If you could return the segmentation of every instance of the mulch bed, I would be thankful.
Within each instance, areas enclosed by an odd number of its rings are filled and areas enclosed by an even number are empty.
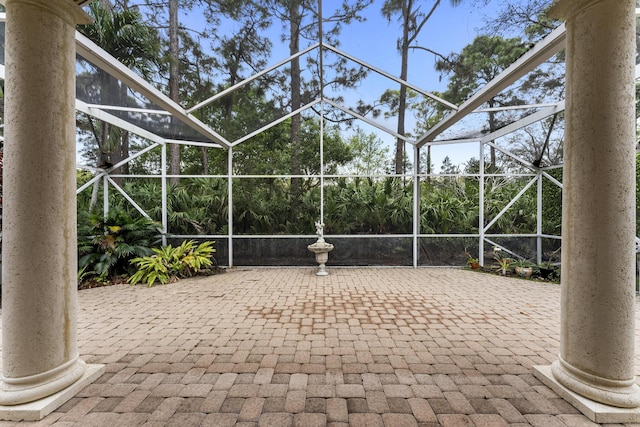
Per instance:
[[[553,274],[550,278],[544,278],[534,273],[531,277],[523,277],[517,274],[511,269],[507,269],[506,275],[502,275],[501,271],[494,266],[487,266],[483,267],[479,267],[478,269],[465,268],[471,271],[496,275],[503,277],[517,278],[520,279],[538,282],[553,283],[560,284],[560,279],[557,275],[557,272]]]
[[[95,280],[95,279],[84,280],[78,284],[78,290],[90,289],[95,288],[116,285],[123,284],[127,284],[127,278],[124,276],[117,276],[117,277],[104,281]],[[224,273],[225,269],[217,266],[209,269],[202,270],[197,274],[193,277],[202,276],[209,276]]]

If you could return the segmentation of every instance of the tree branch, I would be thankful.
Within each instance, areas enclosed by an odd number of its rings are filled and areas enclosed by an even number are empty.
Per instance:
[[[438,57],[450,64],[454,63],[450,60],[450,59],[439,53],[428,48],[420,46],[409,46],[409,49],[421,49],[433,54]]]

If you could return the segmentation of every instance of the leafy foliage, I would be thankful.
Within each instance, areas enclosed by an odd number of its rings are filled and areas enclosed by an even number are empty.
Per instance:
[[[353,135],[348,140],[349,148],[354,158],[345,165],[338,169],[344,169],[347,173],[367,175],[380,175],[388,172],[389,168],[388,160],[389,148],[385,147],[383,141],[376,134],[372,133],[368,134],[358,127]]]
[[[319,179],[301,179],[298,184],[305,190],[297,194],[292,191],[291,179],[254,178],[256,179],[248,179],[234,180],[234,229],[237,234],[304,234],[314,229],[314,222],[319,216],[318,208],[319,204]]]
[[[472,43],[464,47],[460,54],[454,54],[445,59],[441,59],[436,62],[436,70],[445,73],[451,73],[451,78],[447,90],[444,94],[446,98],[454,102],[461,102],[467,99],[479,88],[490,81],[528,50],[529,45],[518,38],[511,38],[507,39],[497,36],[480,35],[476,37]],[[497,103],[501,105],[508,105],[507,100],[502,99]]]
[[[542,214],[543,218],[542,229],[543,233],[553,235],[561,235],[562,213],[562,189],[548,179],[543,180]],[[563,180],[563,170],[560,168],[548,170],[547,173],[561,183]],[[636,198],[638,199],[640,193],[636,192]],[[636,164],[638,168],[638,162]]]
[[[422,187],[421,210],[421,219],[423,232],[432,233],[440,233],[445,234],[470,232],[474,227],[477,231],[477,211],[478,213],[477,200],[472,199],[472,194],[467,194],[464,187],[456,181],[449,180],[445,183],[437,182],[432,185],[426,185]],[[476,221],[475,228],[472,222],[475,219]]]
[[[239,145],[234,151],[234,172],[238,174],[259,175],[275,175],[291,173],[290,166],[293,157],[297,155],[297,161],[300,168],[299,173],[304,174],[320,174],[320,123],[316,118],[303,120],[300,125],[299,134],[301,146],[296,148],[289,143],[290,135],[290,119]],[[354,155],[352,148],[341,136],[337,126],[325,126],[323,140],[325,174],[335,173],[339,166],[346,164],[352,160]]]
[[[325,190],[326,196],[325,215],[326,231],[330,234],[368,234],[407,233],[411,231],[412,217],[412,185],[405,185],[401,179],[389,177],[384,179],[362,178],[355,178],[351,181],[344,178],[338,178],[333,186],[328,186]]]
[[[412,232],[413,212],[413,182],[394,177],[377,178],[373,177],[338,177],[325,179],[325,230],[327,234],[406,234]],[[301,179],[300,186],[305,190],[297,195],[291,192],[291,178],[272,178],[253,177],[233,179],[233,217],[234,235],[310,234],[319,215],[320,191],[318,178]],[[434,176],[420,182],[420,232],[427,234],[444,234],[477,233],[479,228],[479,181],[477,177],[448,176]],[[178,186],[168,191],[168,230],[171,234],[188,235],[215,235],[228,233],[228,180],[223,178],[183,178]],[[534,185],[519,198],[488,230],[493,234],[535,233],[537,225],[536,193]],[[484,178],[485,225],[500,213],[527,181],[522,179],[497,176]],[[559,234],[561,219],[561,189],[547,179],[543,179],[543,232],[550,234]],[[129,183],[125,187],[127,193],[155,219],[161,219],[160,199],[161,189],[157,180],[137,184]],[[111,196],[119,209],[128,210],[134,215],[133,208],[120,196],[116,194]],[[561,168],[547,171],[561,181]]]
[[[106,218],[99,214],[81,215],[79,220],[78,235],[78,244],[79,268],[83,278],[95,278],[101,281],[107,280],[123,274],[129,274],[129,260],[136,257],[152,254],[150,247],[159,233],[159,225],[155,222],[143,217],[132,218],[129,214],[121,210],[111,210]]]
[[[185,241],[175,248],[170,245],[159,248],[153,248],[153,255],[135,258],[130,261],[132,265],[137,267],[137,271],[127,280],[132,286],[141,281],[151,286],[156,282],[163,284],[176,280],[181,277],[190,277],[202,270],[213,265],[212,257],[216,250],[212,247],[214,242],[210,241],[204,242],[197,246],[194,240]]]

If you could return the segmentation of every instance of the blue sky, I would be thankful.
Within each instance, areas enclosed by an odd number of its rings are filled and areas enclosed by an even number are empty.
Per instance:
[[[493,14],[499,8],[501,0],[491,0],[486,8],[479,6],[479,0],[465,0],[456,7],[452,7],[449,0],[442,0],[440,5],[422,30],[416,44],[423,46],[446,55],[452,52],[458,52],[466,45],[472,42],[476,35],[484,33],[483,28],[486,16]],[[339,48],[347,53],[396,76],[400,75],[400,55],[396,48],[396,42],[401,33],[399,24],[397,20],[388,21],[383,17],[381,11],[384,0],[377,0],[365,11],[366,21],[345,26],[341,34],[341,43]],[[411,50],[409,61],[409,82],[427,91],[446,90],[446,76],[442,78],[434,69],[435,56],[423,50]],[[433,163],[437,172],[445,156],[450,156],[455,164],[463,163],[472,157],[478,157],[478,144],[468,145],[439,147],[432,152]],[[360,96],[371,101],[376,99],[387,89],[398,89],[398,84],[374,73],[370,75],[351,96],[354,100]],[[280,41],[281,25],[276,23],[268,32],[274,46],[269,66],[289,56],[287,44]],[[323,0],[323,16],[328,16],[341,4],[343,0]],[[192,13],[184,19],[187,26],[197,26],[197,21],[202,19],[201,15]],[[389,145],[391,156],[393,151],[394,138],[381,132],[379,136]],[[407,132],[413,131],[413,122],[409,116],[406,125]],[[423,9],[428,10],[434,2],[430,0],[423,2]],[[395,121],[387,121],[389,128],[395,130],[396,126]],[[364,124],[363,128],[368,132],[374,131],[374,128]]]
[[[368,9],[366,22],[355,24],[345,30],[345,37],[342,41],[342,49],[386,71],[398,75],[400,70],[400,56],[396,48],[396,40],[400,35],[400,24],[396,21],[388,22],[382,15],[381,10],[383,1],[378,0]],[[483,18],[486,11],[472,7],[468,1],[456,7],[452,7],[449,1],[444,0],[422,30],[416,44],[446,55],[452,52],[458,52],[467,44],[471,42],[484,23]],[[439,83],[438,75],[433,69],[434,55],[422,50],[413,50],[410,55],[409,81],[430,90],[445,89],[445,82]],[[324,2],[324,8],[328,9],[333,2]],[[423,8],[430,7],[433,2],[428,1]]]
[[[484,30],[485,16],[495,13],[498,1],[492,1],[487,7],[479,8],[477,2],[463,1],[458,7],[453,7],[448,0],[443,0],[421,32],[416,44],[446,55],[452,52],[458,52]],[[367,13],[367,20],[345,28],[340,46],[342,50],[392,74],[398,76],[400,72],[400,55],[396,48],[397,38],[401,35],[398,21],[387,21],[380,12],[383,0],[376,0]],[[435,55],[422,50],[412,50],[410,54],[408,81],[427,91],[442,91],[446,89],[447,78],[439,75],[434,69]],[[448,155],[455,164],[461,164],[473,157],[478,157],[479,144],[466,144],[462,145],[436,147],[432,149],[432,163],[438,172],[443,159]],[[361,95],[366,96],[365,92],[383,88],[397,89],[397,84],[382,78],[372,76],[367,79],[373,87],[369,88],[366,81],[360,89]],[[391,147],[394,143],[394,137],[382,134],[379,136]],[[323,2],[323,9],[328,11],[338,0]],[[414,121],[408,116],[406,124],[407,131],[412,131]],[[424,2],[423,8],[431,7],[433,1]],[[395,130],[396,122],[389,122],[389,126]]]
[[[383,17],[381,11],[384,0],[377,0],[364,12],[366,22],[355,22],[343,28],[340,49],[394,75],[400,75],[400,56],[396,48],[396,42],[401,33],[399,24],[396,19],[390,22]],[[458,52],[466,45],[473,41],[474,37],[482,31],[485,17],[495,11],[499,5],[497,0],[492,0],[487,7],[479,7],[476,1],[463,1],[458,7],[452,7],[449,0],[443,0],[421,32],[417,44],[446,55],[452,52]],[[434,69],[434,55],[421,50],[413,50],[410,57],[409,81],[429,90],[442,90],[447,86],[445,81],[439,82],[439,75]],[[273,62],[288,57],[288,47],[279,41],[280,29],[278,24],[272,29],[273,55]],[[323,5],[323,15],[328,15],[340,5],[342,0],[324,0]],[[424,1],[423,9],[428,10],[434,1]]]

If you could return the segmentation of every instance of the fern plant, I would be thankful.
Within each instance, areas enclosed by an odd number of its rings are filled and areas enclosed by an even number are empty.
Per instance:
[[[204,242],[197,246],[195,241],[189,240],[176,247],[169,245],[164,247],[152,249],[154,255],[134,258],[129,262],[138,269],[134,274],[129,277],[128,282],[133,285],[140,282],[146,283],[150,288],[156,281],[164,284],[182,277],[190,277],[204,269],[212,266],[214,262],[213,255],[216,251],[213,247],[214,242],[210,241]]]

